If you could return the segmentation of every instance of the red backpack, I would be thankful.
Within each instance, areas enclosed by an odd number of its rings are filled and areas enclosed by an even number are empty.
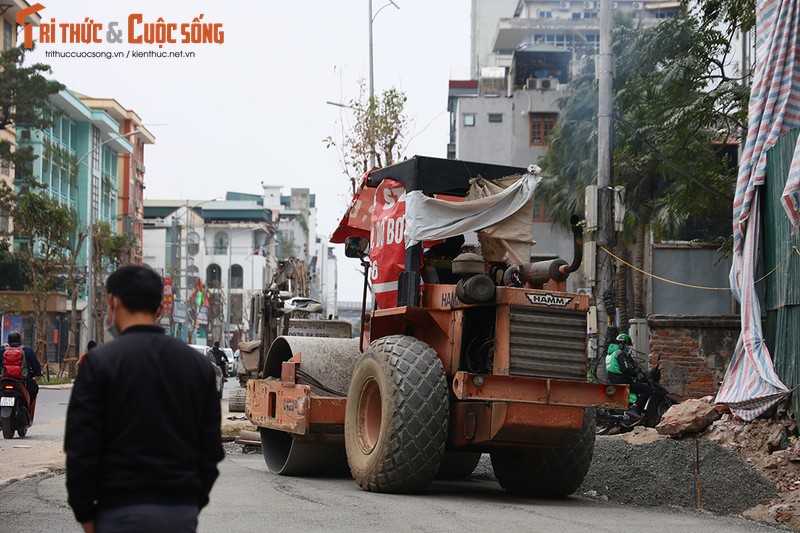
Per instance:
[[[28,377],[29,370],[22,346],[15,347],[7,347],[4,352],[3,357],[2,374],[2,378],[6,378],[24,380]]]

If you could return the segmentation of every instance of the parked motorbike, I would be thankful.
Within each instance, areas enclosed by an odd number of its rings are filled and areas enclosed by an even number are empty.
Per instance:
[[[630,431],[637,426],[654,427],[660,422],[662,417],[671,406],[680,402],[680,398],[672,394],[660,384],[661,373],[659,363],[646,372],[637,363],[637,382],[648,384],[653,391],[645,404],[643,416],[633,416],[629,410],[596,409],[597,425],[597,434],[602,435],[612,433],[622,433]]]
[[[30,398],[24,381],[15,379],[5,378],[0,381],[0,425],[4,439],[13,439],[15,430],[20,438],[25,436],[29,427],[32,425],[32,411],[30,403]]]

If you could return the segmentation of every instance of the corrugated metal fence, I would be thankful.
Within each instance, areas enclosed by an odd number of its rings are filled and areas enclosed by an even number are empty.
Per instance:
[[[800,249],[800,236],[796,230],[793,234],[791,224],[781,203],[781,195],[785,185],[800,129],[796,129],[783,136],[767,153],[767,176],[764,203],[764,272],[776,271],[766,279],[766,307],[767,315],[766,342],[774,358],[775,371],[785,385],[791,389],[800,384],[800,254],[793,249]],[[800,413],[800,395],[796,391],[793,397],[795,417]]]

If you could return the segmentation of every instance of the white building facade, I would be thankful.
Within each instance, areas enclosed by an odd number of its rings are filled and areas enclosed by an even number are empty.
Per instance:
[[[269,267],[275,260],[268,255],[275,235],[268,211],[254,203],[233,201],[187,202],[173,211],[174,201],[169,206],[147,201],[144,233],[143,262],[160,272],[172,284],[173,306],[170,314],[165,310],[163,323],[169,326],[174,335],[188,340],[190,331],[192,341],[202,343],[217,340],[224,346],[235,345],[250,325],[250,298],[262,290],[271,276]],[[201,307],[206,307],[206,315],[193,319],[191,310],[193,300],[197,301],[198,292],[202,292]],[[165,216],[158,216],[159,209]]]

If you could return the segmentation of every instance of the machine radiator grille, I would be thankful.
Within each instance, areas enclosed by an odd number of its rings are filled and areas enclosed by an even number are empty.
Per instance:
[[[586,380],[586,314],[581,312],[561,311],[519,306],[510,306],[510,343],[509,350],[511,375],[559,379]]]

